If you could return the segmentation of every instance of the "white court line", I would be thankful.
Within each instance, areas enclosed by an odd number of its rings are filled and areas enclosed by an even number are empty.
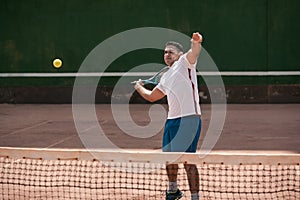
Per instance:
[[[4,78],[7,77],[33,77],[31,78],[38,77],[112,77],[131,76],[151,76],[155,74],[157,72],[88,72],[84,73],[80,72],[82,73],[0,73],[0,77]]]
[[[62,143],[76,136],[74,135],[70,135],[72,136],[69,136],[52,144],[51,144],[48,146],[44,148],[50,148]]]
[[[11,135],[26,131],[31,129],[36,128],[43,125],[48,123],[49,121],[50,120],[45,120],[36,124],[34,124],[30,126],[16,130],[12,132],[2,135],[0,137],[1,138]]]
[[[76,136],[78,136],[78,134],[74,134],[76,135],[72,135],[58,141],[54,143],[49,145],[50,146],[44,147],[46,148],[50,148],[62,143],[66,141],[71,139],[72,138]],[[92,126],[82,131],[81,133],[84,133],[96,127],[97,127],[97,125],[93,125],[95,126]]]
[[[224,72],[224,71],[222,72],[198,72],[197,75],[212,76],[218,75],[225,76],[296,76],[300,75],[300,71],[228,71]]]
[[[7,78],[28,77],[32,78],[39,77],[119,77],[126,76],[130,77],[143,76],[151,76],[155,74],[157,72],[89,72],[71,73],[64,72],[60,73],[0,73],[0,78]],[[257,76],[298,76],[300,75],[300,71],[225,71],[221,72],[209,71],[204,71],[202,72],[198,72],[197,75],[202,76]]]

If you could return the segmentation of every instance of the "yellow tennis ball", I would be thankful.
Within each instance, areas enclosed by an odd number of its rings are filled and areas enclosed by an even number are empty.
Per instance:
[[[54,59],[53,62],[53,66],[56,68],[60,68],[62,65],[62,61],[61,60],[57,58],[58,59]]]

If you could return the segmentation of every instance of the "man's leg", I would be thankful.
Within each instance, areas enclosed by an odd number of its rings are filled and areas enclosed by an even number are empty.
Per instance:
[[[168,164],[166,168],[167,174],[169,181],[169,188],[166,192],[166,200],[177,200],[183,197],[183,193],[178,189],[177,180],[178,168],[178,164]]]
[[[172,192],[176,192],[178,188],[177,185],[177,180],[178,168],[178,164],[171,164],[167,165],[166,169],[169,182],[169,191]]]
[[[200,185],[199,178],[199,173],[196,165],[192,164],[184,164],[185,169],[187,174],[188,180],[189,185],[192,197],[192,200],[198,200],[199,198],[199,183]]]

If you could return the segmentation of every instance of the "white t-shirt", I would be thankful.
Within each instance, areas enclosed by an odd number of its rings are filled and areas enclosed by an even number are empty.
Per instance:
[[[168,119],[172,119],[192,115],[201,115],[201,110],[200,110],[198,90],[196,68],[196,64],[190,64],[186,57],[186,53],[179,58],[161,78],[160,82],[157,86],[158,89],[164,93],[167,97],[169,109],[168,115]]]

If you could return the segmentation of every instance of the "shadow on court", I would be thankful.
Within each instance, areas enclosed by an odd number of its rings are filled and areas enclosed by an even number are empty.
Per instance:
[[[226,121],[221,136],[218,141],[213,150],[216,151],[253,151],[295,153],[300,153],[300,136],[299,132],[300,128],[300,104],[228,104],[227,108]],[[74,123],[71,104],[15,104],[0,104],[0,147],[23,147],[46,148],[85,148],[78,134]],[[104,132],[106,137],[117,147],[127,149],[160,149],[161,145],[162,129],[157,133],[145,138],[134,137],[125,133],[116,123],[112,114],[110,105],[106,104],[98,104],[96,107],[98,122]],[[146,126],[151,122],[148,113],[151,104],[133,104],[129,106],[131,117],[138,126]],[[209,125],[211,112],[209,104],[202,104],[202,129],[199,147],[200,146]],[[129,116],[122,119],[125,124],[130,120]],[[89,130],[87,119],[87,128]]]

